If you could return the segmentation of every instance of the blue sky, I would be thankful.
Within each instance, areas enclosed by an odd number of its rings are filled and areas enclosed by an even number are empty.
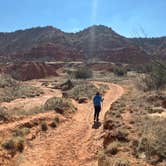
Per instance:
[[[89,26],[96,24],[102,24],[111,27],[118,33],[122,35],[131,37],[136,36],[144,36],[144,32],[148,37],[166,36],[166,0],[0,0],[0,32],[9,32],[14,31],[20,29],[24,29],[38,26],[42,26],[51,25],[60,29],[67,32],[73,32],[81,30]]]

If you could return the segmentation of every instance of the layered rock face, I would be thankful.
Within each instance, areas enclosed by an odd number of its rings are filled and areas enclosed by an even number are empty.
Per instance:
[[[7,65],[1,68],[1,73],[9,74],[10,75],[14,78],[18,80],[27,81],[25,80],[37,79],[49,76],[57,76],[56,70],[61,66],[59,65],[53,65],[47,64],[40,62],[22,62],[24,63],[13,64]]]
[[[45,62],[46,61],[79,61],[85,60],[85,61],[93,59],[101,61],[102,60],[123,63],[139,64],[148,62],[152,58],[147,56],[145,51],[141,51],[140,47],[149,52],[150,54],[156,52],[158,57],[166,61],[166,37],[156,38],[127,38],[118,34],[110,28],[102,25],[98,26],[93,26],[86,29],[77,33],[66,33],[60,30],[53,27],[40,27],[17,31],[12,33],[0,33],[0,58],[1,62],[8,62],[39,61]]]

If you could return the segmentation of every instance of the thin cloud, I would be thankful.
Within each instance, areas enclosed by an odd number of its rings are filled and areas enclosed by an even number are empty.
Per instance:
[[[98,8],[98,6],[99,0],[92,0],[92,19],[91,17],[92,21],[91,19],[92,23],[92,24],[96,22],[98,12],[97,14]]]

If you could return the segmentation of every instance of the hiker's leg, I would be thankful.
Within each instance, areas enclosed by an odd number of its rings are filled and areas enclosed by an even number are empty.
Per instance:
[[[101,110],[101,106],[98,106],[97,113],[97,121],[99,121],[99,115]]]
[[[97,109],[95,105],[95,107],[94,110],[95,108],[94,115],[94,122],[96,120],[97,114]]]
[[[98,111],[97,114],[97,121],[99,121],[99,115],[100,111]]]

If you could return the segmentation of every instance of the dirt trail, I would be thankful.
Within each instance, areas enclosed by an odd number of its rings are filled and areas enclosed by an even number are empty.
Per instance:
[[[93,106],[90,102],[86,104],[79,104],[75,103],[78,109],[77,113],[73,117],[73,118],[67,121],[62,124],[55,130],[49,130],[46,134],[42,134],[38,137],[32,142],[31,147],[27,147],[24,152],[24,153],[19,156],[17,162],[16,160],[16,165],[21,166],[80,166],[86,166],[97,165],[95,158],[98,150],[102,148],[102,126],[97,129],[92,128],[93,124]],[[103,121],[104,115],[106,111],[110,108],[111,103],[115,101],[123,94],[123,90],[120,86],[113,84],[109,84],[110,90],[105,94],[102,112],[100,118],[101,124]]]
[[[23,109],[23,110],[27,111],[35,107],[35,106],[39,106],[46,102],[47,100],[48,99],[54,96],[61,97],[62,95],[61,91],[60,90],[52,89],[42,86],[40,82],[35,81],[31,81],[31,83],[29,80],[29,84],[42,89],[44,94],[33,98],[28,98],[22,99],[22,98],[14,100],[9,103],[4,102],[0,104],[3,107],[8,108],[6,109],[10,111],[15,110],[19,110]]]
[[[11,101],[10,103],[6,103],[6,102],[1,103],[1,106],[6,108],[7,109],[9,113],[11,113],[16,109],[20,110],[22,109],[25,111],[27,111],[31,109],[41,105],[47,101],[50,98],[54,96],[56,96],[61,97],[62,95],[60,90],[51,89],[46,87],[41,86],[41,83],[39,82],[34,82],[36,83],[30,82],[33,86],[39,87],[43,90],[44,94],[43,95],[32,98],[18,99]],[[54,112],[48,112],[44,113],[41,113],[36,115],[28,116],[25,118],[18,120],[14,122],[10,122],[5,124],[0,124],[0,132],[14,129],[15,128],[23,125],[29,122],[34,121],[38,119],[43,119],[41,118],[47,117],[48,119],[53,116],[54,116]]]

